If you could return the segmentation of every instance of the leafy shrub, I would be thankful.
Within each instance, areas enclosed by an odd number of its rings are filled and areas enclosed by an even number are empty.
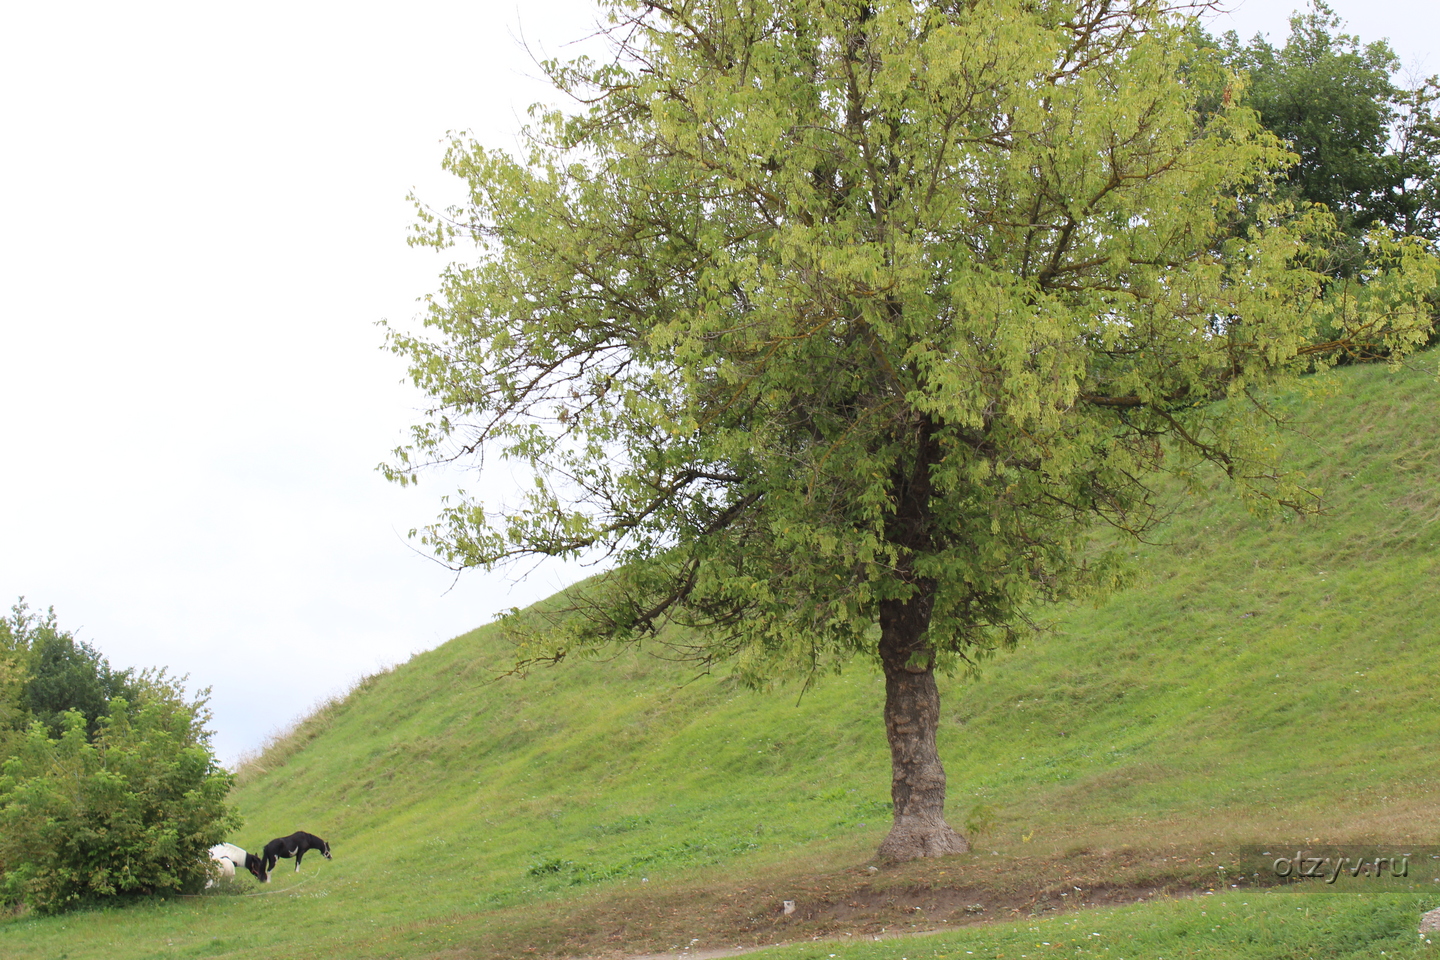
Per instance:
[[[78,711],[68,711],[58,740],[42,722],[35,722],[0,770],[0,898],[9,903],[25,903],[39,912],[53,912],[96,898],[198,887],[210,873],[209,848],[239,826],[239,815],[225,803],[232,779],[216,762],[209,745],[204,695],[187,703],[179,686],[160,672],[146,672],[132,680],[137,696],[133,705],[123,697],[114,697],[93,741],[87,734],[87,719]]]

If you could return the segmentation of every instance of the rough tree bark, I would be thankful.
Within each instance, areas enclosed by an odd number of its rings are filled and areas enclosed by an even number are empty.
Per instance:
[[[909,562],[910,554],[933,547],[932,487],[930,471],[941,455],[930,418],[921,416],[915,439],[915,456],[908,471],[896,475],[896,507],[886,526],[891,539],[905,551],[897,572],[914,590],[908,597],[882,601],[879,610],[880,637],[879,652],[886,683],[885,724],[892,762],[893,825],[878,851],[878,857],[899,862],[968,851],[966,839],[947,824],[944,818],[946,779],[936,745],[941,703],[934,674],[935,656],[928,637],[937,585],[933,579],[916,576]]]
[[[964,837],[948,825],[944,818],[946,780],[937,747],[940,702],[933,666],[933,654],[920,640],[928,623],[932,589],[908,601],[891,601],[882,605],[880,654],[886,683],[885,724],[892,762],[893,825],[877,853],[883,859],[902,861],[966,852],[970,847]]]

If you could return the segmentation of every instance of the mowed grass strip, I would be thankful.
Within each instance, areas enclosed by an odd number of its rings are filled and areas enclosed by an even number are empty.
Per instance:
[[[762,950],[748,955],[754,960],[1042,960],[1049,957],[1130,958],[1218,960],[1359,960],[1383,956],[1391,958],[1434,957],[1437,946],[1416,933],[1415,916],[1431,899],[1416,895],[1355,895],[1270,892],[1226,894],[1026,920],[909,938],[850,938]]]

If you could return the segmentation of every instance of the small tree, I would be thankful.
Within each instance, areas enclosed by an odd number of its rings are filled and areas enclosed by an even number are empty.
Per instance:
[[[46,724],[53,734],[59,735],[65,726],[64,714],[72,710],[81,713],[87,721],[87,729],[92,736],[98,731],[99,720],[108,711],[111,699],[133,694],[131,670],[114,671],[104,657],[93,646],[65,633],[52,633],[37,639],[30,649],[29,676],[25,686],[25,703],[34,719]]]
[[[84,715],[68,710],[63,735],[54,739],[44,724],[36,721],[14,755],[0,767],[0,893],[7,902],[23,902],[41,912],[54,912],[84,901],[117,895],[175,891],[200,884],[210,873],[208,849],[240,825],[239,815],[225,803],[232,777],[218,766],[209,745],[204,691],[193,701],[187,701],[179,684],[158,671],[135,677],[136,702],[114,698],[92,742]]]
[[[1194,482],[1199,465],[1214,465],[1243,493],[1305,509],[1308,494],[1276,466],[1265,389],[1343,347],[1349,332],[1316,344],[1317,323],[1367,332],[1404,354],[1429,328],[1413,291],[1435,281],[1435,263],[1416,243],[1391,240],[1393,268],[1355,299],[1326,301],[1324,279],[1307,261],[1312,241],[1335,228],[1326,213],[1276,203],[1272,188],[1289,155],[1232,96],[1204,118],[1186,72],[1198,63],[1186,23],[1152,0],[611,0],[612,58],[547,66],[556,84],[588,105],[579,115],[541,114],[522,162],[457,137],[445,163],[470,186],[469,203],[440,217],[424,211],[418,241],[444,248],[465,235],[481,248],[479,263],[451,267],[425,318],[428,334],[389,334],[433,406],[385,472],[404,483],[426,462],[496,456],[529,465],[536,482],[519,508],[491,510],[461,492],[421,539],[456,567],[493,565],[518,556],[611,552],[617,565],[579,590],[569,616],[528,630],[530,660],[554,660],[607,643],[661,642],[705,665],[727,659],[747,683],[818,673],[860,656],[884,672],[895,822],[879,853],[897,860],[964,850],[967,842],[945,822],[936,671],[965,670],[1030,627],[1035,606],[1113,584],[1116,564],[1087,554],[1086,530],[1097,522],[1139,532],[1155,517],[1149,476],[1162,468]]]
[[[23,729],[33,720],[44,722],[54,736],[59,737],[65,728],[64,714],[72,709],[84,715],[89,733],[93,737],[112,697],[134,695],[132,670],[114,670],[104,656],[90,644],[75,639],[72,632],[60,629],[53,607],[42,616],[30,611],[22,596],[12,608],[10,617],[0,619],[0,706],[0,729]]]

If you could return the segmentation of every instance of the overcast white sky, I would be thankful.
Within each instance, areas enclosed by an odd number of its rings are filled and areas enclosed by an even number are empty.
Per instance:
[[[443,264],[436,254],[406,247],[410,189],[444,203],[454,190],[438,167],[447,129],[470,129],[490,145],[511,146],[528,104],[548,97],[518,37],[554,56],[596,19],[585,0],[415,0],[393,3],[252,0],[243,4],[79,0],[63,4],[13,2],[0,9],[0,605],[54,606],[61,622],[121,666],[164,666],[213,691],[217,751],[227,764],[356,679],[490,620],[498,610],[544,597],[583,572],[542,567],[518,583],[503,575],[451,574],[412,551],[403,534],[433,517],[443,483],[392,489],[372,469],[400,441],[419,404],[374,322],[412,318]],[[1440,73],[1440,5],[1431,0],[1336,0],[1332,5],[1364,40],[1388,38],[1416,74]],[[1211,27],[1284,41],[1293,0],[1248,0]]]

